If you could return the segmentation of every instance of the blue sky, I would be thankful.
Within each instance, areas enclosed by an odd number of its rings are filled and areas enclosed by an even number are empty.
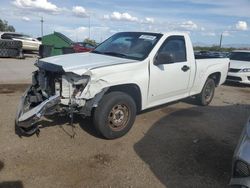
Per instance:
[[[222,0],[218,1],[210,0],[159,0],[155,1],[151,0],[74,0],[1,0],[0,13],[0,18],[6,20],[15,27],[18,32],[29,34],[35,37],[40,36],[40,17],[43,16],[44,20],[44,33],[48,34],[54,31],[59,31],[76,41],[81,41],[89,35],[89,19],[90,21],[90,37],[100,42],[114,33],[121,31],[150,31],[155,32],[184,31],[189,33],[194,43],[205,44],[218,44],[220,36],[223,32],[223,44],[250,44],[250,0]]]

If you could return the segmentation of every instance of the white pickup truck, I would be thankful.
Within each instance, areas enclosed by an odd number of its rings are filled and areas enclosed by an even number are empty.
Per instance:
[[[137,113],[143,110],[191,96],[195,96],[201,105],[208,105],[211,101],[214,95],[215,87],[221,85],[225,80],[227,75],[229,64],[229,59],[225,58],[211,59],[195,59],[192,44],[188,34],[175,32],[171,33],[123,32],[114,35],[102,43],[91,52],[57,56],[41,59],[36,62],[38,70],[33,73],[33,79],[32,84],[26,91],[22,97],[16,116],[16,129],[24,135],[29,135],[35,133],[39,128],[39,119],[43,116],[59,113],[67,113],[72,118],[75,113],[85,116],[92,116],[94,126],[106,139],[112,139],[120,137],[127,133],[134,123],[135,119]]]

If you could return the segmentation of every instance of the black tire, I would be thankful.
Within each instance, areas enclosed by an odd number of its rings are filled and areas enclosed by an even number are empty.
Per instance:
[[[19,56],[20,51],[16,49],[1,49],[0,47],[0,57],[15,57]]]
[[[22,47],[22,43],[21,41],[9,40],[0,40],[0,49],[21,49]]]
[[[196,96],[197,101],[200,105],[205,106],[209,105],[212,100],[214,96],[215,88],[215,81],[213,79],[209,78],[208,78],[204,85],[201,93]]]
[[[121,92],[112,92],[105,95],[104,95],[98,106],[95,110],[93,116],[93,122],[96,129],[99,133],[107,139],[113,139],[121,137],[127,133],[131,128],[134,123],[136,115],[136,105],[134,101],[130,96],[125,93]]]

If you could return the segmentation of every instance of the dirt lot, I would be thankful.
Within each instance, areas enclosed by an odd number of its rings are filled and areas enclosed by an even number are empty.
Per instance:
[[[217,89],[215,97],[211,105],[207,107],[195,106],[192,100],[187,100],[142,113],[137,117],[136,122],[129,134],[117,140],[105,140],[99,137],[94,130],[89,120],[82,120],[79,116],[75,120],[75,130],[68,125],[68,118],[64,117],[47,119],[42,122],[45,126],[38,137],[36,136],[19,138],[14,132],[14,119],[16,107],[21,93],[26,85],[0,85],[0,92],[0,187],[35,188],[54,187],[58,188],[81,187],[166,187],[170,188],[191,187],[227,187],[229,180],[231,168],[231,159],[241,131],[250,113],[250,87],[224,86]],[[76,131],[75,138],[70,136]]]
[[[31,77],[32,73],[36,68],[34,65],[34,64],[37,59],[37,58],[35,55],[31,54],[27,55],[26,53],[25,55],[25,59],[5,58],[0,58],[0,84],[9,83],[14,83],[12,84],[21,83],[30,83],[31,81]]]

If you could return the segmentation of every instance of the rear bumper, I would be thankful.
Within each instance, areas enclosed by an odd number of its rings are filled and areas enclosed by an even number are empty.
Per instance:
[[[50,97],[42,102],[38,105],[32,108],[27,111],[25,111],[25,104],[27,100],[28,94],[31,88],[30,86],[24,93],[22,97],[21,98],[17,111],[15,120],[16,128],[18,128],[20,129],[22,133],[28,134],[32,134],[38,129],[36,125],[35,124],[43,117],[47,110],[52,108],[58,104],[60,103],[60,97],[59,95],[55,95]]]
[[[245,73],[239,73],[241,72],[236,73],[228,72],[227,81],[237,82],[245,84],[250,84],[250,74],[249,72]]]

